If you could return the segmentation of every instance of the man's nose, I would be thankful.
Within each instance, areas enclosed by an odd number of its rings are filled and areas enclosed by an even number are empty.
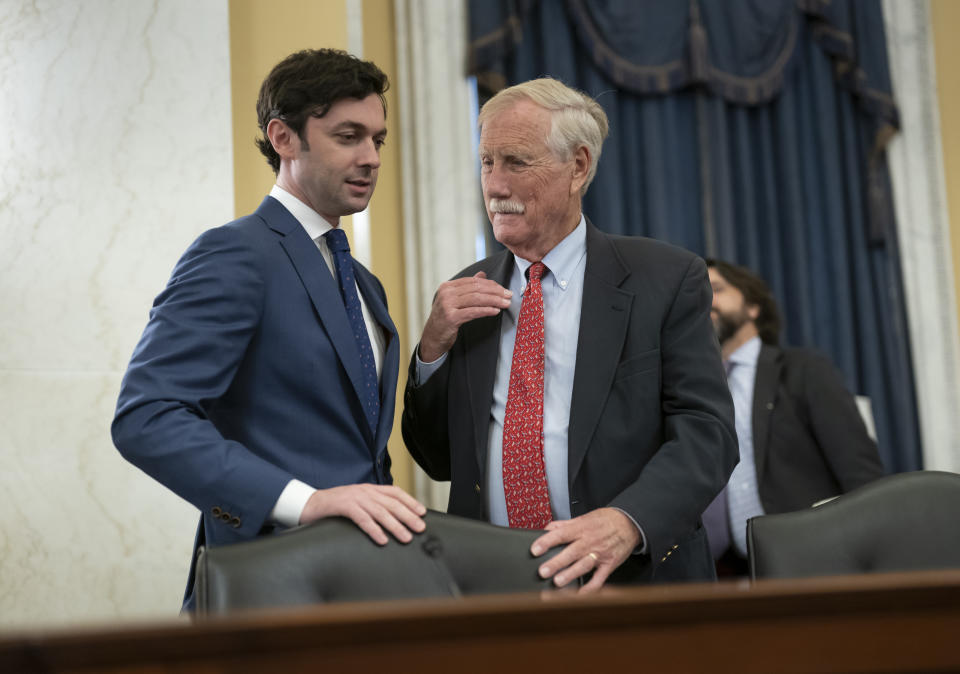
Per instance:
[[[483,182],[485,194],[489,198],[506,198],[510,196],[510,186],[504,170],[497,165],[493,165],[483,177]]]
[[[380,152],[377,143],[373,139],[369,139],[362,144],[362,152],[359,158],[360,165],[369,167],[376,170],[381,165]]]

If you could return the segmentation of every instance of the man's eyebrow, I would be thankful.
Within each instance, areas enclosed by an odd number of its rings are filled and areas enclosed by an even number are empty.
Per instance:
[[[369,132],[369,127],[359,122],[346,120],[339,123],[333,128],[333,132],[345,130],[351,130],[359,132]],[[386,136],[387,130],[385,127],[375,131],[371,131],[372,135],[381,136]]]
[[[479,154],[486,154],[495,155],[508,158],[528,158],[533,156],[532,152],[518,146],[498,146],[490,147],[479,144],[478,149]]]

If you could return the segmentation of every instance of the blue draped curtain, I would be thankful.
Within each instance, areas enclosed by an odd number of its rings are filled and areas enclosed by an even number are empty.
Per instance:
[[[538,76],[551,75],[596,97],[609,116],[611,128],[595,181],[585,198],[584,209],[596,225],[609,232],[653,237],[752,268],[769,282],[784,313],[784,344],[815,347],[833,358],[851,390],[871,398],[882,459],[890,472],[920,469],[921,456],[914,386],[890,185],[883,149],[900,123],[891,94],[880,1],[876,0],[470,0],[471,69],[483,94]]]

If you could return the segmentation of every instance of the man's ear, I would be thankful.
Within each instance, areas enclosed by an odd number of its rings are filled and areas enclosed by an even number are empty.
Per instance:
[[[283,159],[290,159],[294,157],[296,152],[300,145],[299,138],[287,124],[280,119],[274,118],[268,124],[266,131],[266,135],[277,154]]]
[[[756,321],[758,319],[760,311],[759,305],[755,304],[747,304],[746,306],[748,315],[752,321]]]
[[[573,160],[573,170],[570,194],[580,193],[586,182],[591,162],[591,157],[589,149],[585,145],[581,145],[574,151]]]

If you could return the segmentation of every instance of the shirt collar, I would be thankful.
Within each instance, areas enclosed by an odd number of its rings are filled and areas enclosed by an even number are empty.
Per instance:
[[[552,249],[547,254],[542,261],[555,279],[555,283],[561,290],[565,290],[569,287],[571,277],[579,262],[585,253],[586,225],[585,218],[582,213],[580,220],[576,228]],[[516,264],[522,279],[526,279],[526,273],[532,262],[519,257],[515,256]]]
[[[270,191],[270,195],[282,204],[294,217],[301,225],[311,238],[315,241],[335,226],[306,204],[279,186],[275,184]]]
[[[758,359],[762,343],[759,336],[755,336],[743,344],[734,351],[727,360],[728,364],[744,365],[755,366]]]

